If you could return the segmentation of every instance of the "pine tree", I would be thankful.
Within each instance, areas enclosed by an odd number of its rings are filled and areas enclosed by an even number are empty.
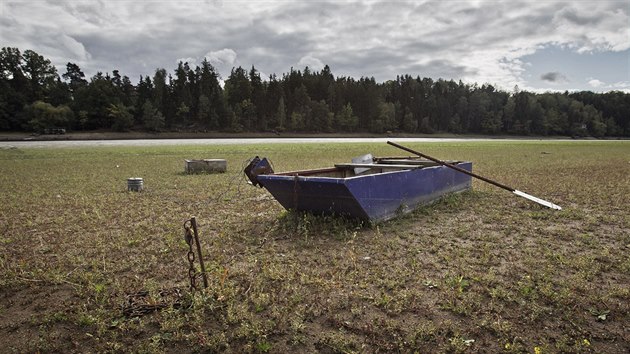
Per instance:
[[[276,124],[275,130],[281,132],[285,130],[286,128],[286,110],[283,96],[281,96],[279,100],[279,101],[276,114],[276,120],[277,126]]]

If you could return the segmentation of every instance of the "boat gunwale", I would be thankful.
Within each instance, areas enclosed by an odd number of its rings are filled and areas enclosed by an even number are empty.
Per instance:
[[[369,174],[355,176],[341,177],[319,176],[313,176],[312,174],[322,173],[337,172],[353,168],[353,166],[333,167],[317,169],[292,171],[269,174],[262,174],[257,177],[270,177],[270,179],[293,179],[297,176],[299,181],[310,180],[320,180],[318,181],[332,180],[343,181],[369,177],[373,177],[376,175],[383,175],[388,174],[409,172],[419,170],[423,171],[436,168],[448,168],[441,165],[434,165],[432,166],[411,166],[408,168],[402,168],[397,170],[385,171]],[[456,165],[468,163],[472,163],[469,161],[457,161]],[[382,166],[375,166],[373,168],[378,168]]]

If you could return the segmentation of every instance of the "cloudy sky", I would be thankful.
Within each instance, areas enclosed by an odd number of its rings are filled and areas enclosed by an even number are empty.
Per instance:
[[[50,59],[63,74],[67,62],[77,63],[88,76],[117,69],[136,83],[140,76],[152,75],[158,67],[172,73],[180,60],[196,65],[206,58],[216,67],[225,80],[234,65],[249,69],[253,65],[264,75],[287,73],[291,68],[319,70],[327,63],[335,76],[373,77],[380,82],[405,74],[414,76],[460,80],[471,83],[488,83],[510,91],[517,85],[520,89],[536,91],[557,90],[630,91],[630,0],[523,1],[519,0],[366,1],[216,0],[91,0],[0,0],[0,45],[33,50]]]

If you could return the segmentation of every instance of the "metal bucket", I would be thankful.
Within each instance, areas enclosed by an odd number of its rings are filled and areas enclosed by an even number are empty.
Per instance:
[[[127,190],[130,191],[138,192],[143,190],[143,178],[135,177],[133,178],[128,178],[127,181]]]

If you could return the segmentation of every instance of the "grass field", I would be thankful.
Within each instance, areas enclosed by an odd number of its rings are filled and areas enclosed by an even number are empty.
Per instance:
[[[361,154],[402,155],[386,144],[333,144],[47,149],[0,149],[0,352],[338,352],[507,352],[552,353],[557,352],[630,353],[630,141],[409,143],[407,144],[412,148],[440,158],[472,160],[475,172],[562,206],[563,211],[553,211],[476,180],[472,191],[454,196],[381,225],[364,225],[351,220],[285,212],[265,190],[247,186],[240,171],[248,159],[256,155],[270,157],[277,171],[329,166]],[[190,292],[183,223],[193,215],[197,218],[209,283],[208,289]],[[185,158],[225,158],[228,162],[227,174],[184,175]],[[122,309],[132,298],[151,309],[166,304],[164,309],[131,316]],[[144,177],[145,189],[142,193],[126,192],[126,178]],[[181,289],[181,297],[160,295],[175,288]],[[144,290],[147,296],[133,297]]]

